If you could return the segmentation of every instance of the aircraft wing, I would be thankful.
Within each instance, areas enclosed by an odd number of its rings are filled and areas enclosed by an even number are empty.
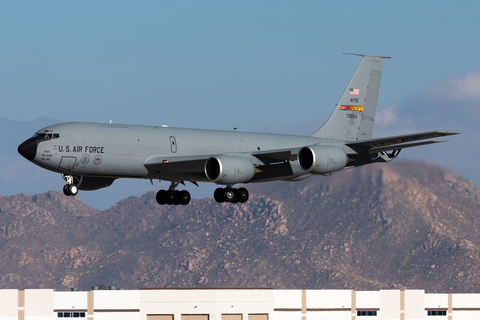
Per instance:
[[[430,144],[442,142],[447,140],[437,141],[433,140],[427,141],[419,141],[422,140],[446,136],[459,134],[455,132],[443,131],[432,131],[430,132],[402,135],[389,137],[385,137],[359,141],[347,142],[346,145],[355,149],[358,148],[364,148],[369,149],[369,153],[375,153],[385,151],[394,150]]]
[[[447,140],[431,140],[427,141],[423,141],[411,143],[400,144],[396,145],[392,145],[380,147],[375,147],[368,150],[370,154],[387,151],[393,150],[397,150],[407,148],[425,145],[439,143],[449,141]]]
[[[207,181],[208,181],[204,171],[206,161],[211,157],[219,156],[221,154],[211,155],[189,156],[155,156],[147,160],[144,164],[149,173],[161,176],[165,180]],[[289,160],[295,160],[299,148],[294,149],[285,149],[270,151],[259,151],[252,153],[229,153],[224,155],[232,156],[243,157],[252,161],[258,168],[257,172],[253,180],[263,179],[279,175],[289,175],[293,174],[290,165],[286,162]]]

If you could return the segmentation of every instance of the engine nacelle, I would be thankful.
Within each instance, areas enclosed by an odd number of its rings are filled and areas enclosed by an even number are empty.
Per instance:
[[[220,155],[222,156],[210,157],[205,164],[204,170],[207,177],[210,181],[218,184],[231,185],[238,183],[243,183],[251,180],[255,173],[255,168],[253,163],[249,160],[241,157]]]
[[[103,188],[108,187],[113,183],[115,179],[113,178],[88,177],[83,177],[79,186],[78,187],[79,190],[97,190]]]
[[[347,165],[348,158],[343,149],[331,146],[314,145],[303,147],[298,154],[298,163],[301,169],[308,173],[317,174],[328,174],[342,169]]]

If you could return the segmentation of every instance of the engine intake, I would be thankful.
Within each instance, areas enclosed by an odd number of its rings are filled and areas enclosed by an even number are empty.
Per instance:
[[[220,155],[222,156],[210,157],[205,164],[204,170],[207,177],[210,181],[218,184],[231,185],[238,183],[243,183],[251,180],[255,173],[255,168],[253,164],[250,160],[240,157]]]
[[[313,145],[304,147],[298,152],[298,161],[300,168],[308,173],[317,174],[328,174],[342,169],[347,165],[348,158],[344,150],[336,147],[330,146]]]

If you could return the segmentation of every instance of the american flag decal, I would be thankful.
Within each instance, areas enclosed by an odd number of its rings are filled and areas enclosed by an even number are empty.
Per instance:
[[[348,89],[350,90],[350,95],[354,95],[358,96],[359,94],[359,89],[357,88],[352,88]]]

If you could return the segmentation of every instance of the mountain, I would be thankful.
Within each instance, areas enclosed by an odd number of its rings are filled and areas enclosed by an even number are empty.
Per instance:
[[[129,289],[142,287],[181,286],[270,286],[277,288],[350,288],[358,290],[393,288],[420,288],[430,292],[480,292],[480,191],[477,186],[452,172],[426,163],[410,161],[395,161],[387,164],[376,164],[342,172],[326,177],[313,177],[301,182],[277,182],[249,185],[251,199],[245,204],[219,204],[210,198],[193,200],[189,206],[158,206],[153,192],[124,199],[107,210],[101,211],[87,206],[77,197],[68,197],[53,191],[32,196],[21,194],[0,197],[0,288],[51,288],[62,289],[74,287],[85,290],[103,284]]]

